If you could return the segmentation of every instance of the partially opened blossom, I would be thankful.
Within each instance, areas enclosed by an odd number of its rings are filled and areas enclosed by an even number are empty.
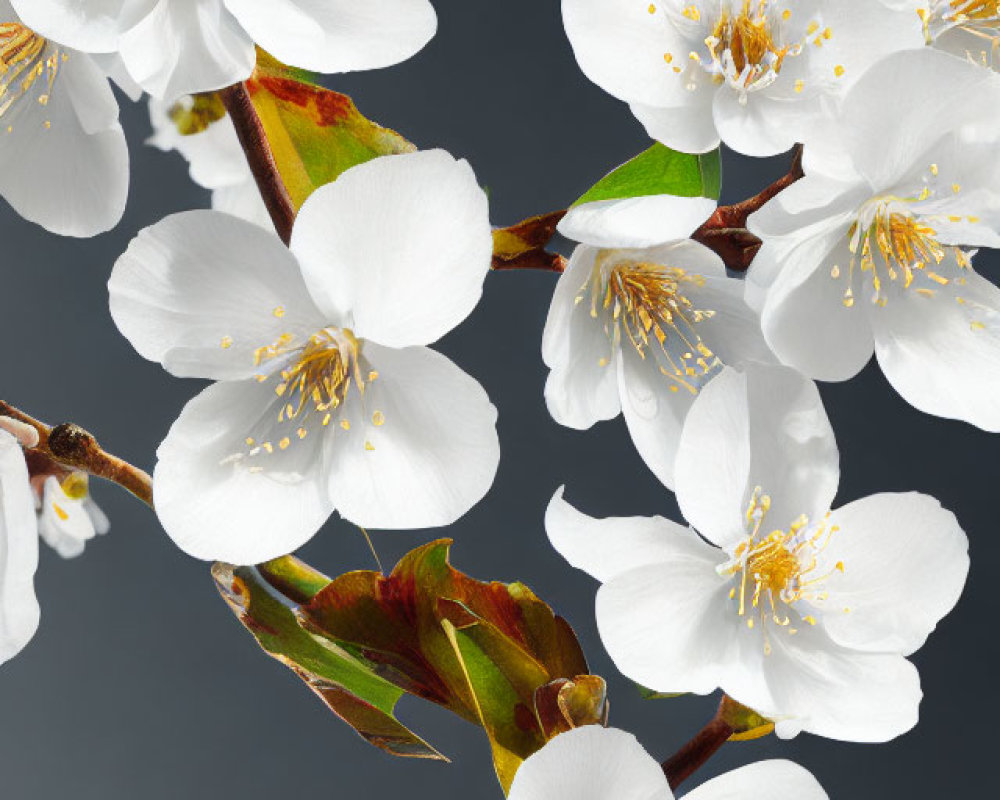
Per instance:
[[[51,475],[43,478],[40,492],[36,492],[35,502],[38,519],[38,532],[42,539],[63,558],[75,558],[83,553],[87,542],[108,532],[111,526],[107,517],[90,495],[87,474],[80,472],[72,472],[61,478]]]
[[[545,518],[552,545],[572,564],[602,581],[595,610],[601,637],[616,666],[630,678],[657,691],[708,693],[718,688],[776,722],[778,736],[789,737],[803,730],[827,737],[853,741],[885,741],[905,732],[917,722],[921,690],[917,671],[908,659],[959,599],[969,567],[967,539],[953,515],[932,498],[918,493],[876,494],[830,511],[839,480],[837,444],[814,384],[787,367],[761,366],[742,374],[729,369],[704,389],[687,418],[676,463],[677,500],[692,529],[658,517],[595,520],[576,511],[556,493]]]
[[[907,9],[918,14],[923,22],[926,41],[932,46],[989,68],[1000,69],[1000,2],[996,0],[881,0],[886,4],[901,9]]]
[[[655,0],[562,0],[564,25],[582,71],[606,91],[627,102],[652,137],[682,152],[706,152],[722,142],[744,154],[766,157],[788,149],[829,112],[828,104],[882,57],[898,50],[923,46],[922,22],[912,8],[895,9],[878,0]]]
[[[155,97],[173,101],[181,95],[217,89],[247,79],[255,63],[255,43],[286,64],[322,72],[344,72],[383,67],[398,63],[417,53],[436,32],[436,15],[428,0],[180,0],[10,0],[28,26],[80,50],[95,53],[119,53],[130,76]]]
[[[673,800],[674,795],[659,763],[651,757],[633,735],[618,729],[588,724],[559,735],[524,761],[516,774],[508,796],[510,800]],[[813,776],[803,768],[786,760],[770,760],[752,764],[721,775],[684,794],[688,800],[752,800],[765,797],[769,800],[827,800],[827,795]]]
[[[273,225],[248,164],[246,155],[238,140],[232,121],[218,102],[204,96],[197,98],[183,97],[171,105],[150,97],[149,111],[153,134],[147,142],[164,151],[177,150],[189,163],[190,176],[195,183],[212,191],[212,208],[237,216],[273,231]],[[208,121],[192,130],[181,130],[177,120],[200,118],[201,114],[208,115]],[[197,108],[196,104],[212,104],[210,109]]]
[[[124,212],[129,180],[129,160],[125,137],[118,120],[118,105],[103,69],[89,56],[46,38],[26,26],[7,0],[0,0],[0,194],[21,216],[55,233],[83,238],[114,228]]]
[[[37,630],[39,619],[39,610],[33,583],[38,561],[38,530],[31,487],[22,450],[18,440],[5,430],[0,429],[0,663],[7,661],[21,651]]]
[[[588,245],[578,245],[557,284],[544,330],[542,349],[544,361],[551,371],[544,391],[549,410],[556,422],[580,430],[623,413],[637,450],[656,475],[668,486],[673,486],[673,463],[684,417],[700,390],[722,370],[724,365],[772,359],[761,335],[758,315],[744,302],[742,281],[728,277],[722,260],[704,245],[685,239],[651,247],[604,249]]]
[[[872,69],[846,97],[837,119],[805,146],[806,176],[749,218],[749,228],[765,241],[749,272],[747,300],[762,310],[762,325],[768,343],[782,361],[819,380],[846,380],[860,371],[874,352],[887,379],[910,404],[931,414],[964,420],[989,431],[1000,431],[1000,290],[972,270],[972,247],[1000,245],[1000,164],[996,157],[1000,133],[1000,75],[932,49],[894,55]]]
[[[155,506],[163,526],[180,547],[198,557],[250,564],[288,553],[310,538],[334,509],[357,525],[378,528],[432,527],[452,523],[482,497],[492,483],[499,457],[495,410],[480,385],[443,356],[425,347],[459,324],[477,304],[491,260],[492,242],[486,198],[468,164],[437,150],[370,160],[313,193],[298,214],[289,251],[274,233],[217,211],[176,214],[141,232],[115,266],[109,285],[112,316],[142,356],[160,362],[174,375],[217,380],[186,406],[159,449],[154,479]]]

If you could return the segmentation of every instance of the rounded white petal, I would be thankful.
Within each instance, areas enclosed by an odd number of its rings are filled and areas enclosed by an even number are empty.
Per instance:
[[[631,680],[656,691],[707,694],[726,684],[727,674],[743,667],[741,624],[743,620],[728,606],[729,585],[715,572],[721,557],[709,558],[691,553],[681,557],[679,553],[669,561],[636,568],[617,575],[599,588],[596,604],[596,620],[603,644],[620,672]]]
[[[562,425],[580,430],[589,428],[597,422],[613,418],[621,412],[616,361],[619,356],[617,348],[613,347],[603,319],[592,314],[589,284],[599,251],[588,246],[579,246],[575,250],[564,273],[558,279],[543,333],[542,346],[543,360],[551,371],[545,386],[545,397],[548,409],[554,420]]]
[[[261,47],[285,63],[306,69],[329,73],[381,68],[402,62],[419,52],[435,34],[437,25],[436,13],[428,0],[366,0],[360,3],[355,0],[225,0],[226,6]]]
[[[828,800],[828,796],[814,776],[806,769],[790,761],[776,759],[757,762],[731,771],[710,780],[684,795],[685,800],[746,800],[750,798],[757,800]]]
[[[367,341],[362,344],[363,359],[378,376],[367,384],[363,397],[352,391],[339,419],[351,426],[327,438],[328,490],[333,503],[343,517],[363,527],[391,529],[445,526],[460,518],[487,493],[495,477],[500,453],[496,425],[497,412],[479,383],[444,356],[421,346],[395,350]]]
[[[336,181],[315,191],[301,208],[293,230],[291,248],[301,262],[306,280],[318,305],[329,314],[349,314],[355,335],[393,348],[432,343],[463,321],[477,304],[491,263],[493,247],[487,200],[466,160],[458,161],[441,149],[378,158],[345,171]]]
[[[916,292],[915,287],[894,292],[884,307],[872,306],[867,311],[874,332],[876,356],[887,379],[907,402],[924,412],[943,417],[963,420],[991,432],[1000,431],[1000,404],[997,399],[1000,388],[1000,289],[970,269],[958,270],[951,256],[934,270],[952,282],[944,287],[926,280],[931,295]]]
[[[745,538],[746,513],[757,486],[772,499],[766,522],[768,529],[784,529],[803,514],[816,521],[826,514],[835,495],[839,479],[839,457],[834,435],[815,385],[799,373],[784,367],[755,365],[741,373],[728,368],[704,388],[688,414],[681,437],[676,464],[677,500],[686,519],[707,539],[725,548]]]
[[[250,75],[256,62],[254,43],[223,4],[222,0],[161,0],[139,21],[122,34],[118,44],[120,54],[131,77],[154,97],[171,101],[183,95],[219,89],[243,80]]]
[[[2,5],[12,6],[25,25],[45,36],[66,45],[83,51],[99,53],[109,53],[116,49],[120,34],[155,6],[156,0],[64,0],[3,0]]]
[[[930,496],[914,493],[878,494],[849,504],[833,512],[828,524],[837,528],[821,557],[821,572],[840,562],[844,571],[835,571],[822,587],[828,597],[821,605],[824,627],[834,641],[849,648],[907,655],[919,649],[940,620],[951,611],[961,595],[969,569],[968,540],[955,517]]]
[[[680,559],[702,559],[716,562],[721,556],[718,550],[705,543],[690,529],[661,517],[628,517],[596,519],[580,512],[563,499],[564,487],[559,488],[549,503],[545,517],[545,528],[551,544],[571,565],[586,572],[599,581],[606,582],[635,568]]]
[[[767,679],[774,696],[774,709],[757,709],[776,720],[776,732],[779,737],[788,738],[803,730],[827,738],[858,742],[884,742],[905,733],[916,724],[922,695],[918,673],[914,666],[900,655],[859,652],[840,647],[830,641],[819,627],[802,626],[796,635],[787,635],[787,629],[778,629],[770,638],[772,651],[767,661]]]
[[[689,153],[705,153],[719,147],[720,135],[716,127],[712,109],[713,93],[707,91],[691,92],[689,97],[683,99],[684,104],[667,107],[632,103],[629,108],[646,130],[650,137],[677,151]]]
[[[624,0],[562,0],[562,10],[564,26],[580,68],[589,79],[614,96],[625,101],[663,107],[689,103],[686,75],[677,74],[663,62],[665,53],[673,53],[680,63],[694,47],[665,14],[649,14],[649,4]]]
[[[248,176],[247,180],[241,183],[215,189],[212,194],[212,209],[238,217],[254,224],[270,232],[275,231],[272,219],[264,203],[256,183],[252,176]]]
[[[275,235],[245,221],[214,211],[191,211],[173,215],[140,232],[114,266],[109,282],[110,310],[118,328],[144,358],[162,363],[170,372],[181,377],[232,379],[248,377],[256,373],[255,350],[272,344],[286,332],[301,340],[328,324],[312,302],[294,258]]]
[[[804,139],[818,112],[818,104],[774,99],[764,96],[750,96],[747,102],[741,104],[738,93],[726,88],[715,93],[711,114],[720,139],[736,152],[755,157],[769,157],[785,152]]]
[[[254,564],[290,553],[310,539],[333,511],[323,471],[323,436],[318,434],[282,448],[277,437],[281,435],[278,419],[283,402],[270,384],[251,380],[217,383],[205,389],[186,405],[157,452],[158,460],[154,474],[154,505],[165,531],[181,549],[196,558],[240,564]]]
[[[37,630],[40,614],[33,583],[38,561],[38,536],[34,503],[23,452],[15,438],[4,431],[0,431],[0,663],[7,661],[21,651]]]
[[[670,195],[652,195],[650,196],[590,202],[570,208],[566,216],[559,223],[558,230],[564,237],[589,245],[606,248],[621,247],[650,247],[672,240],[686,238],[711,216],[717,206],[716,201],[702,197],[681,197]]]
[[[508,794],[508,800],[673,800],[673,796],[661,767],[645,750],[632,734],[598,725],[586,725],[556,736],[523,762],[517,772]]]
[[[118,105],[105,75],[86,54],[61,49],[49,43],[40,58],[50,65],[12,103],[0,120],[0,193],[20,215],[56,234],[86,238],[113,228],[122,217],[128,192],[129,160],[125,137],[118,121]],[[50,90],[49,78],[53,73],[55,78]],[[29,81],[21,79],[18,91]]]

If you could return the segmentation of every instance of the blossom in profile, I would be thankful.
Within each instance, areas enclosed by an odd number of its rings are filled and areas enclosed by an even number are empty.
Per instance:
[[[273,232],[215,210],[176,214],[141,232],[115,266],[109,283],[111,312],[118,327],[140,353],[178,376],[217,380],[187,405],[159,448],[154,480],[154,506],[167,532],[181,548],[194,556],[240,564],[256,563],[291,552],[311,537],[334,510],[358,525],[375,528],[415,528],[448,525],[475,504],[491,486],[500,459],[495,410],[479,383],[428,346],[460,323],[478,303],[493,253],[486,197],[468,164],[438,150],[378,158],[344,172],[336,181],[313,192],[299,212],[288,249]]]
[[[828,738],[868,742],[886,741],[914,727],[922,694],[917,669],[905,658],[920,648],[962,593],[969,566],[967,538],[953,515],[932,498],[919,493],[876,494],[830,510],[839,482],[838,450],[815,384],[788,367],[758,366],[741,373],[729,368],[703,390],[686,419],[676,463],[676,499],[691,529],[659,517],[593,519],[572,508],[558,491],[547,511],[546,528],[553,545],[569,562],[603,582],[597,594],[596,619],[605,647],[623,675],[656,691],[706,694],[718,689],[775,722],[777,735],[788,738],[803,730]]]
[[[26,26],[7,0],[0,0],[0,195],[23,217],[56,234],[87,238],[115,227],[124,212],[129,182],[129,159],[126,141],[118,117],[118,106],[103,65],[88,55],[42,35]]]
[[[246,79],[255,65],[255,43],[286,64],[310,70],[331,73],[379,68],[396,64],[413,56],[435,35],[437,20],[429,0],[329,0],[319,3],[309,0],[97,0],[9,0],[30,27],[86,53],[119,54],[127,72],[148,94],[171,102],[182,95],[219,89]]]
[[[652,137],[677,150],[694,153],[712,150],[722,141],[734,150],[752,156],[770,156],[789,149],[830,113],[830,104],[881,58],[895,51],[923,47],[922,21],[912,8],[893,8],[888,0],[664,0],[562,0],[564,26],[581,69],[594,83],[628,104]]]
[[[779,359],[818,380],[841,381],[856,375],[874,355],[888,380],[910,405],[933,415],[964,420],[988,431],[1000,429],[1000,290],[972,269],[974,248],[1000,246],[1000,162],[995,158],[1000,137],[1000,75],[931,48],[893,55],[872,69],[845,98],[839,116],[805,144],[805,176],[750,217],[747,226],[765,242],[748,272],[747,299],[760,310],[765,338]]]
[[[87,543],[97,535],[102,535],[108,532],[110,525],[108,518],[90,495],[88,476],[82,472],[71,472],[61,478],[54,475],[41,476],[41,491],[36,493],[35,502],[38,519],[38,532],[41,538],[63,558],[75,558],[82,554]]]
[[[674,796],[661,767],[632,735],[622,730],[595,725],[586,725],[558,735],[525,760],[516,774],[508,796],[510,800],[673,800]],[[688,800],[736,800],[766,797],[770,800],[827,800],[827,794],[808,771],[790,761],[770,760],[755,763],[729,772],[708,781],[683,795]]]

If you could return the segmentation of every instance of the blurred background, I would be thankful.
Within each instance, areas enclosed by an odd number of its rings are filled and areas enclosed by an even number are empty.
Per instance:
[[[454,760],[451,764],[395,759],[368,745],[326,710],[289,671],[263,654],[216,594],[207,567],[176,550],[147,509],[113,486],[94,483],[94,494],[112,520],[112,531],[74,561],[63,561],[43,545],[36,585],[42,609],[41,629],[23,653],[0,669],[0,797],[17,799],[202,798],[344,797],[500,797],[485,735],[434,706],[403,698],[402,720]],[[917,729],[886,746],[847,744],[810,737],[729,744],[689,785],[739,765],[767,757],[789,757],[813,770],[833,798],[934,798],[995,783],[994,728],[1000,705],[992,685],[999,655],[993,569],[1000,558],[994,496],[1000,440],[963,424],[926,417],[906,405],[872,366],[850,383],[820,387],[840,443],[843,475],[837,505],[877,491],[917,490],[933,494],[957,514],[972,541],[973,570],[962,601],[916,657],[926,695]],[[542,525],[545,505],[561,483],[570,501],[593,516],[662,514],[679,520],[676,503],[639,461],[620,419],[580,434],[554,425],[544,407],[540,338],[555,275],[507,272],[489,276],[479,309],[437,347],[483,383],[500,412],[501,465],[492,493],[450,530],[373,533],[375,546],[387,566],[408,550],[441,534],[456,538],[453,563],[478,579],[523,580],[574,625],[595,672],[609,679],[612,724],[632,731],[658,760],[670,755],[711,717],[717,698],[644,701],[630,682],[617,675],[597,636],[593,617],[594,581],[569,567],[549,546]],[[470,161],[491,194],[493,224],[503,225],[569,204],[604,173],[649,145],[628,109],[582,77],[566,41],[556,0],[507,0],[500,2],[437,0],[440,33],[419,56],[393,69],[329,79],[326,85],[351,94],[362,112],[425,147],[442,147]],[[190,182],[182,158],[143,145],[150,132],[146,107],[122,100],[122,118],[132,148],[132,192],[125,218],[114,232],[86,241],[59,239],[0,208],[0,331],[5,340],[0,396],[50,423],[74,421],[93,431],[106,448],[150,470],[156,446],[199,383],[175,379],[135,354],[110,321],[105,283],[115,260],[138,230],[175,211],[208,205],[208,195]],[[333,518],[299,555],[329,574],[374,566],[367,546],[355,527]],[[742,200],[785,171],[787,158],[754,161],[726,154],[723,202]],[[977,260],[979,271],[995,278],[1000,259],[987,253]]]

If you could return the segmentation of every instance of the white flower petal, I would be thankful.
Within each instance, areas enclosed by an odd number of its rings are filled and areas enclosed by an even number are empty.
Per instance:
[[[56,476],[50,476],[44,482],[41,506],[38,523],[38,532],[42,539],[62,557],[67,559],[77,557],[84,552],[86,542],[93,538],[97,532],[90,515],[82,499],[68,497]]]
[[[120,37],[118,48],[131,77],[155,98],[172,101],[183,95],[219,89],[243,80],[251,74],[257,59],[253,42],[220,0],[159,0],[155,7]]]
[[[38,537],[34,503],[23,452],[15,438],[4,431],[0,431],[0,663],[5,662],[22,650],[37,630],[40,614],[33,583],[38,561]]]
[[[838,453],[834,435],[815,385],[794,370],[782,367],[757,365],[741,373],[728,368],[705,387],[686,418],[676,462],[677,500],[686,519],[706,538],[723,547],[734,545],[745,537],[745,516],[753,493],[758,485],[772,499],[766,522],[770,529],[783,529],[803,514],[816,521],[826,514],[835,495],[839,479]]]
[[[716,201],[703,197],[681,197],[670,195],[652,195],[648,196],[591,202],[572,207],[558,225],[559,232],[569,239],[597,247],[625,247],[634,248],[654,246],[672,240],[686,238],[711,216],[717,205]]]
[[[750,798],[757,800],[828,800],[828,796],[814,776],[806,769],[790,761],[776,759],[757,762],[731,771],[710,780],[684,795],[684,800],[746,800]]]
[[[783,738],[790,738],[802,730],[832,739],[860,742],[884,742],[905,733],[916,724],[922,695],[918,673],[912,664],[900,655],[860,653],[840,647],[829,641],[819,627],[802,626],[794,636],[787,635],[786,629],[776,631],[770,638],[772,652],[767,661],[767,676],[775,701],[774,709],[757,709],[777,720],[776,733]]]
[[[596,620],[603,643],[619,671],[632,680],[655,691],[706,694],[726,685],[729,672],[743,668],[741,646],[744,639],[740,634],[742,619],[728,606],[729,585],[715,573],[719,560],[691,555],[682,558],[679,554],[670,561],[632,569],[616,576],[598,590],[596,605]]]
[[[606,582],[635,568],[680,559],[703,559],[714,562],[719,560],[721,555],[718,550],[705,543],[690,529],[661,517],[621,517],[597,519],[581,513],[563,499],[564,486],[559,488],[549,503],[545,517],[545,528],[552,546],[573,566],[588,573],[599,581]]]
[[[422,346],[396,350],[367,341],[362,344],[363,359],[378,375],[368,383],[362,398],[352,391],[340,417],[350,424],[350,431],[337,431],[328,442],[329,493],[341,516],[361,526],[385,529],[436,527],[450,524],[463,515],[485,495],[492,484],[499,461],[499,444],[495,426],[497,413],[480,384],[445,357]]]
[[[618,357],[601,318],[592,316],[589,295],[589,283],[599,251],[588,246],[579,246],[574,250],[566,270],[558,279],[543,333],[542,346],[543,359],[551,371],[545,386],[545,398],[550,414],[557,423],[576,429],[587,429],[599,421],[615,418],[621,411],[616,361]]]
[[[20,215],[59,235],[88,237],[115,227],[124,212],[129,180],[129,159],[125,137],[118,121],[118,106],[105,75],[88,56],[48,44],[40,59],[54,59],[58,69],[50,91],[48,81],[49,71],[36,77],[20,98],[16,98],[0,120],[0,193]]]
[[[428,0],[366,0],[362,4],[352,0],[225,0],[226,6],[261,47],[285,63],[306,69],[329,73],[371,69],[394,65],[409,58],[421,50],[434,35],[437,25],[435,12]]]
[[[712,110],[713,93],[708,91],[697,91],[682,100],[685,104],[663,107],[633,102],[630,106],[632,112],[644,127],[650,137],[677,151],[689,153],[707,153],[720,145],[720,135],[716,128]]]
[[[621,730],[588,724],[560,734],[526,759],[518,769],[508,795],[508,800],[673,800],[673,796],[661,767],[644,749],[634,736]]]
[[[318,305],[329,314],[349,313],[354,320],[350,326],[356,335],[393,348],[434,342],[464,319],[477,304],[492,257],[492,235],[488,219],[487,199],[467,162],[457,161],[441,149],[378,158],[348,170],[335,181],[315,191],[301,208],[293,231],[291,248],[301,262],[306,280]]]
[[[954,516],[930,496],[912,493],[878,494],[851,503],[831,513],[829,524],[838,528],[822,555],[821,571],[840,561],[844,572],[835,572],[822,586],[829,598],[822,603],[824,627],[833,640],[844,646],[863,650],[909,654],[919,649],[938,623],[955,605],[962,592],[969,569],[968,540]]]
[[[3,0],[2,5],[13,8],[26,26],[55,41],[83,51],[99,53],[109,53],[116,49],[119,35],[155,5],[155,0],[53,0]]]
[[[748,97],[746,103],[741,103],[737,93],[728,89],[716,92],[712,108],[714,124],[720,138],[733,150],[748,156],[765,157],[777,155],[786,151],[805,138],[817,112],[816,105],[802,102],[791,103],[762,96]]]
[[[274,228],[273,222],[254,179],[250,176],[245,182],[215,189],[212,194],[212,209],[238,217],[254,224],[268,231],[273,232]]]
[[[157,452],[158,461],[154,474],[154,499],[156,512],[166,532],[181,549],[196,558],[242,564],[254,564],[290,553],[310,539],[334,509],[327,491],[322,455],[324,437],[319,433],[282,447],[277,437],[283,434],[277,420],[282,401],[270,384],[249,380],[218,383],[208,387],[186,405]]]
[[[894,292],[884,307],[868,305],[867,313],[874,331],[878,362],[888,380],[906,401],[919,410],[942,417],[963,420],[991,432],[1000,431],[1000,404],[997,399],[1000,388],[1000,289],[970,269],[959,270],[951,256],[934,270],[952,282],[945,286],[925,281],[933,295],[917,293],[914,287]]]
[[[256,372],[255,350],[273,344],[283,333],[290,333],[302,340],[328,324],[311,300],[294,258],[275,235],[249,223],[215,211],[193,211],[173,215],[141,231],[115,265],[109,283],[111,314],[120,330],[144,358],[160,362],[176,376],[221,379],[247,378]]]

